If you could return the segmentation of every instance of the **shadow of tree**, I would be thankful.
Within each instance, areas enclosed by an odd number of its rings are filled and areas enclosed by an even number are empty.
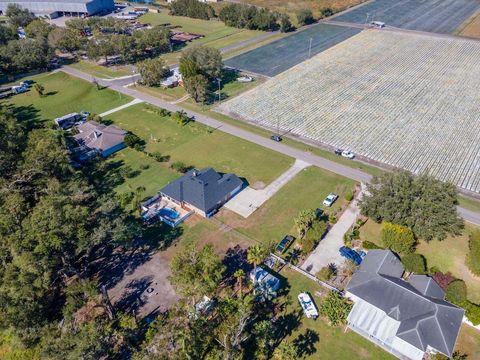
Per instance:
[[[316,351],[315,345],[319,340],[319,336],[317,332],[308,328],[305,333],[298,336],[293,342],[294,345],[297,350],[298,357],[309,356],[313,355]]]
[[[41,119],[39,114],[39,110],[31,104],[26,106],[16,106],[12,104],[8,104],[6,105],[2,104],[10,111],[11,111],[16,118],[23,123],[24,126],[29,130],[43,127],[47,121],[46,119]]]
[[[147,301],[149,296],[153,296],[155,292],[148,293],[147,289],[149,289],[151,284],[152,284],[153,276],[146,276],[139,279],[132,280],[126,287],[121,299],[117,301],[115,305],[116,309],[129,313],[136,311],[142,307]]]
[[[279,317],[278,318],[275,323],[277,330],[278,328],[277,334],[275,338],[276,343],[279,344],[283,341],[282,340],[292,335],[292,334],[300,325],[303,314],[301,310],[298,310]]]
[[[238,269],[243,269],[247,275],[251,270],[252,266],[247,260],[247,250],[243,248],[238,245],[227,250],[222,262],[226,267],[224,275],[224,282],[229,285],[233,285],[236,280],[233,275]]]

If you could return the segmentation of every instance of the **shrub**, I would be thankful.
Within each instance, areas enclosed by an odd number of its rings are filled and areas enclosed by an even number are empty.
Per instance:
[[[332,276],[335,275],[335,271],[333,267],[331,266],[325,266],[316,273],[316,277],[321,280],[324,281],[329,281]]]
[[[333,15],[334,13],[334,12],[331,8],[327,7],[326,8],[322,8],[320,12],[323,18],[324,17],[328,17]]]
[[[469,269],[476,275],[480,275],[480,230],[476,230],[470,235],[469,240],[469,251],[467,257],[466,263]]]
[[[382,226],[382,230],[381,234],[383,246],[392,250],[397,253],[401,254],[405,254],[413,252],[416,241],[412,230],[404,226],[399,225],[386,222]]]
[[[336,215],[330,214],[328,218],[328,221],[333,224],[335,224],[337,221],[337,217],[335,216]]]
[[[345,200],[349,202],[353,200],[353,195],[352,191],[348,190],[345,194],[344,196]]]
[[[431,271],[437,269],[431,268],[430,270],[431,274],[433,272],[432,278],[433,278],[440,287],[444,290],[446,290],[447,286],[453,281],[455,280],[455,276],[454,278],[449,272],[445,274],[439,271]]]
[[[164,156],[159,152],[154,152],[149,155],[155,159],[155,160],[159,162],[163,162],[168,161],[169,156]]]
[[[140,167],[140,169],[145,170],[149,169],[150,168],[149,164],[141,164]]]
[[[463,304],[463,308],[465,309],[465,314],[466,316],[475,326],[480,324],[480,306],[469,301],[467,301]]]
[[[308,229],[305,233],[304,237],[300,241],[302,248],[302,253],[307,254],[314,250],[315,246],[321,239],[327,228],[326,222],[318,220],[313,222],[313,224]]]
[[[329,320],[330,325],[334,326],[345,323],[349,313],[350,313],[352,306],[350,302],[335,291],[331,291],[325,298],[322,302],[319,308],[319,313],[324,316]]]
[[[136,144],[140,144],[141,143],[141,139],[136,135],[132,133],[129,133],[125,135],[124,142],[128,147],[134,148]]]
[[[215,12],[213,8],[210,4],[203,3],[199,1],[195,0],[176,0],[170,4],[170,15],[179,16],[183,16],[200,19],[207,20],[215,16]]]
[[[372,242],[368,241],[363,241],[362,244],[363,248],[368,250],[373,249],[383,249],[382,247]]]
[[[458,279],[449,283],[447,287],[446,286],[445,296],[446,300],[454,304],[461,306],[467,299],[467,288],[465,282],[462,280]]]
[[[426,262],[425,258],[421,255],[416,253],[409,253],[401,258],[401,260],[404,266],[407,271],[416,273],[417,274],[424,274],[426,271]]]
[[[172,119],[180,125],[184,126],[186,125],[194,119],[190,118],[186,112],[182,110],[176,112],[172,115]]]
[[[184,163],[180,161],[178,161],[171,164],[171,168],[178,172],[183,173],[184,173],[188,172],[191,168]]]
[[[301,9],[296,13],[297,21],[300,27],[301,26],[308,25],[314,23],[315,21],[312,11],[309,9]]]
[[[139,171],[134,170],[129,166],[127,165],[120,168],[119,173],[123,178],[132,178],[138,175],[139,173]]]

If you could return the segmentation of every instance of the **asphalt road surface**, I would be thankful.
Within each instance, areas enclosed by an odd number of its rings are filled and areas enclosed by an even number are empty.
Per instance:
[[[237,127],[189,110],[160,99],[138,91],[133,87],[124,87],[131,82],[131,78],[129,79],[113,80],[109,81],[100,79],[95,80],[102,86],[105,86],[111,89],[153,105],[166,109],[173,112],[183,110],[190,116],[194,117],[196,121],[210,127],[276,151],[293,158],[302,160],[313,165],[359,182],[367,183],[371,180],[372,176],[360,170],[356,169],[334,162],[313,154],[286,145]],[[458,207],[458,213],[466,221],[480,226],[480,213]],[[91,75],[69,67],[62,67],[61,71],[73,76],[92,82],[94,79]]]

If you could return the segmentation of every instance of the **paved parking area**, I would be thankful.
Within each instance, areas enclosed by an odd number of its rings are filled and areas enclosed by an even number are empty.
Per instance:
[[[242,191],[236,196],[224,205],[224,207],[240,215],[245,218],[249,216],[277,192],[287,183],[292,179],[302,170],[311,165],[304,161],[297,159],[292,167],[263,189],[258,190],[248,187]]]
[[[362,190],[356,199],[352,201],[339,220],[330,230],[324,238],[301,266],[302,269],[314,275],[322,268],[331,264],[335,264],[338,268],[346,260],[340,255],[339,251],[340,247],[344,246],[343,236],[355,222],[357,218],[360,214],[360,210],[357,202],[362,198],[364,189],[362,184]]]

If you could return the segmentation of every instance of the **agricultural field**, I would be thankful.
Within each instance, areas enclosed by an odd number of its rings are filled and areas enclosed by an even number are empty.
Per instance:
[[[323,24],[317,24],[261,47],[252,50],[229,59],[225,61],[225,65],[235,68],[267,76],[274,76],[304,61],[308,58],[338,44],[356,34],[360,32],[360,29]]]
[[[42,85],[45,89],[45,97],[40,97],[32,87],[28,92],[11,97],[3,103],[12,104],[24,111],[31,117],[36,117],[43,120],[52,120],[57,117],[73,112],[86,111],[98,114],[129,102],[133,99],[127,96],[106,88],[98,90],[94,85],[88,82],[68,75],[62,72],[53,72],[27,77]]]
[[[472,38],[480,39],[480,10],[479,12],[466,21],[462,26],[460,26],[456,33],[459,35]]]
[[[299,10],[306,9],[311,9],[315,17],[321,17],[321,10],[325,8],[331,8],[334,12],[338,12],[359,4],[367,0],[298,0],[294,1],[286,0],[240,0],[239,2],[253,5],[267,8],[276,11],[289,14],[295,22],[296,18],[295,15]]]
[[[282,130],[316,142],[350,150],[359,155],[393,167],[404,168],[415,173],[429,172],[440,180],[451,182],[466,190],[480,193],[480,123],[476,120],[479,109],[480,62],[480,44],[473,40],[444,38],[371,30],[367,30],[249,91],[219,106],[218,111],[273,130],[279,126]]]
[[[440,33],[453,33],[461,24],[475,13],[480,7],[480,0],[405,0],[401,1],[395,0],[376,0],[340,15],[334,20],[361,24],[373,20],[385,22],[389,26],[398,27],[406,29]]]

